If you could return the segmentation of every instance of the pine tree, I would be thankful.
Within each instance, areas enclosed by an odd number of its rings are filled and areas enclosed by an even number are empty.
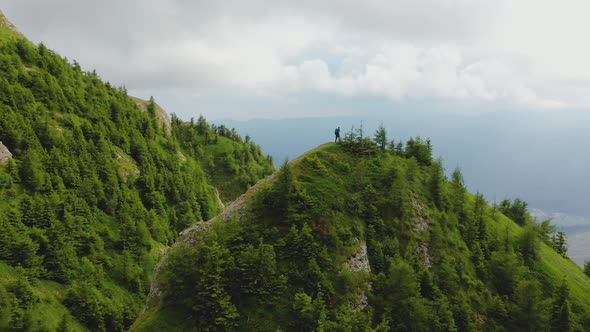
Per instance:
[[[520,225],[524,225],[524,224],[531,219],[528,210],[528,203],[518,198],[513,201],[507,199],[503,200],[500,204],[500,211],[515,222]]]
[[[396,144],[395,140],[392,139],[387,145],[387,148],[390,152],[395,154],[396,153],[395,148],[396,150]]]
[[[528,223],[525,227],[522,232],[519,239],[519,248],[522,255],[524,259],[528,261],[536,259],[538,254],[538,246],[539,246],[537,238],[537,232],[535,227],[532,223]]]
[[[551,313],[551,317],[550,324],[551,331],[560,332],[566,332],[573,331],[573,327],[572,316],[569,301],[569,286],[567,281],[568,280],[564,278],[559,288],[558,288],[554,297]]]
[[[402,156],[404,152],[404,147],[402,142],[400,142],[402,141],[398,142],[395,148],[395,150],[396,154]]]
[[[150,98],[147,105],[147,110],[150,115],[155,116],[156,114],[156,105],[155,100],[153,96],[150,96]]]
[[[37,191],[43,189],[45,184],[46,176],[41,159],[38,151],[30,149],[26,152],[22,159],[19,176],[22,181],[30,190]]]
[[[300,331],[308,331],[313,330],[314,320],[314,308],[312,304],[312,298],[303,291],[295,294],[293,301],[293,308],[295,317],[297,317],[298,327]]]
[[[375,133],[374,138],[375,143],[384,151],[386,147],[388,142],[387,139],[387,133],[385,128],[382,123]]]
[[[430,188],[431,192],[434,202],[439,209],[442,210],[446,209],[448,206],[448,196],[445,183],[446,179],[442,165],[441,161],[437,161],[437,162],[433,164],[431,169],[432,171],[430,181]]]
[[[565,232],[561,231],[559,231],[554,235],[552,239],[553,245],[554,250],[561,255],[565,257],[566,257],[567,249],[567,236]]]
[[[514,323],[518,328],[519,330],[534,331],[542,331],[546,330],[547,318],[545,311],[545,301],[543,301],[542,289],[540,283],[537,281],[521,280],[515,290],[513,295],[516,306],[516,314],[514,318]]]
[[[205,134],[209,129],[209,126],[206,120],[203,115],[200,115],[197,121],[197,133],[201,135]]]

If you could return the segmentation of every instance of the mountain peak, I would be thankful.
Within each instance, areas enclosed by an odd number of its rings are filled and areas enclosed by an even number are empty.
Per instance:
[[[299,330],[367,330],[377,326],[380,330],[491,330],[502,327],[512,331],[537,323],[542,329],[570,323],[560,319],[558,305],[572,303],[570,313],[584,329],[588,323],[590,287],[578,266],[552,249],[546,238],[538,237],[527,210],[519,214],[489,205],[482,196],[467,193],[459,169],[447,180],[441,162],[433,160],[430,141],[412,137],[403,148],[385,148],[365,137],[351,136],[341,142],[322,145],[285,164],[278,172],[255,185],[216,217],[182,231],[178,240],[165,254],[156,268],[148,303],[130,331],[203,329],[252,331]],[[529,289],[535,289],[538,319],[521,316],[522,308],[528,306]],[[559,289],[565,289],[566,297],[557,296]],[[507,314],[496,315],[499,305]]]

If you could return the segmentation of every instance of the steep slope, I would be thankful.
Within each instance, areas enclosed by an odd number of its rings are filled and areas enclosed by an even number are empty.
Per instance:
[[[174,135],[188,155],[199,161],[202,167],[206,172],[210,181],[219,191],[222,201],[229,202],[236,198],[259,179],[273,172],[274,168],[272,158],[263,155],[259,146],[251,141],[247,135],[244,140],[234,129],[230,129],[222,125],[218,126],[208,124],[204,117],[200,116],[196,122],[192,119],[187,123],[183,123],[173,116],[172,123],[174,129]]]
[[[322,146],[287,164],[278,172],[252,188],[212,220],[187,229],[160,262],[145,309],[132,327],[132,331],[184,330],[291,331],[438,331],[565,330],[590,328],[590,279],[572,262],[552,250],[547,229],[534,223],[520,200],[490,208],[481,195],[467,194],[460,171],[455,171],[451,181],[445,177],[440,162],[432,161],[430,142],[412,138],[405,146],[391,144],[392,149],[381,149],[374,142],[351,135],[346,142]]]
[[[203,157],[214,159],[235,151],[251,150],[251,159],[246,166],[235,160],[236,168],[249,175],[253,183],[273,171],[272,164],[252,142],[245,142],[239,137],[220,137],[215,141],[197,142],[206,135],[197,131],[197,126],[166,115],[153,99],[144,101],[128,96],[125,88],[116,88],[102,81],[95,72],[84,72],[76,62],[70,63],[43,45],[35,46],[20,35],[4,17],[0,15],[0,135],[2,159],[0,163],[0,309],[0,330],[104,330],[113,331],[126,330],[140,311],[149,289],[153,267],[166,247],[175,241],[178,232],[201,220],[208,220],[221,210],[217,189],[210,182],[216,176],[208,173],[192,150],[197,148]],[[245,190],[240,172],[225,178],[229,188],[243,191],[227,194],[237,196]],[[205,133],[215,129],[206,124]],[[190,142],[186,136],[187,132],[192,134]]]

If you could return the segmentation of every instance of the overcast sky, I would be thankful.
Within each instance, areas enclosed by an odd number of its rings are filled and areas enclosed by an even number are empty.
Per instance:
[[[186,118],[202,113],[210,119],[266,117],[278,118],[317,115],[331,115],[339,112],[337,105],[353,104],[369,110],[373,104],[419,103],[464,106],[469,109],[519,108],[558,111],[564,109],[586,109],[590,104],[590,46],[588,42],[590,2],[583,0],[413,0],[365,1],[327,0],[272,1],[106,0],[16,0],[2,2],[0,9],[31,41],[44,43],[64,56],[79,61],[86,70],[96,69],[101,77],[117,85],[125,85],[131,93],[147,99],[151,94],[168,110]]]

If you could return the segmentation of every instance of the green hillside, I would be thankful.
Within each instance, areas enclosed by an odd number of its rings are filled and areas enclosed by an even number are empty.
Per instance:
[[[230,131],[222,131],[203,120],[198,124],[192,124],[167,115],[153,99],[146,101],[128,96],[126,89],[103,82],[95,72],[85,72],[76,61],[69,61],[42,45],[32,45],[0,13],[0,151],[0,298],[0,331],[58,331],[75,330],[119,331],[128,329],[141,310],[149,290],[153,267],[166,248],[176,240],[179,232],[198,221],[210,219],[223,209],[218,195],[227,198],[239,196],[249,185],[273,172],[272,161],[261,153],[258,146]],[[227,155],[234,157],[224,164],[204,162],[225,160]]]
[[[490,206],[482,196],[467,193],[459,169],[447,180],[440,162],[432,160],[430,142],[415,138],[405,144],[388,144],[382,131],[373,142],[352,132],[343,143],[324,145],[285,165],[275,175],[260,182],[209,222],[197,224],[184,231],[175,245],[160,262],[145,310],[132,327],[132,331],[513,331],[581,331],[590,329],[590,280],[579,267],[556,252],[549,225],[533,223],[523,201],[503,201],[499,206]]]

